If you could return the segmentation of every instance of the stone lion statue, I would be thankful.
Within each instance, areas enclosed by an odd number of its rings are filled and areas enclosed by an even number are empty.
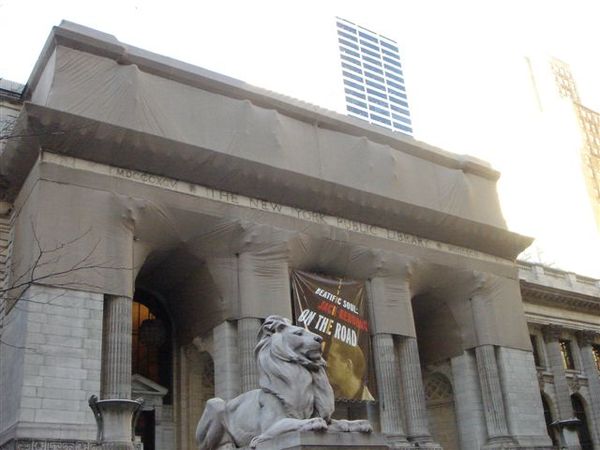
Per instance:
[[[255,348],[258,367],[260,388],[244,393],[230,401],[214,398],[208,401],[196,431],[196,437],[200,450],[235,448],[249,446],[253,448],[259,443],[289,431],[325,430],[343,432],[372,432],[371,424],[365,420],[348,421],[330,419],[334,409],[334,395],[326,373],[326,363],[322,356],[321,337],[307,330],[293,325],[285,318],[278,316],[270,316],[264,322],[259,333],[259,341]]]

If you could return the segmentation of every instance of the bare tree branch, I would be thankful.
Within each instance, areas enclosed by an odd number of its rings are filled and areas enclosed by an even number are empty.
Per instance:
[[[38,234],[33,221],[31,221],[34,255],[32,261],[25,270],[12,280],[9,286],[0,289],[0,313],[4,305],[4,314],[0,318],[0,343],[9,347],[37,352],[35,348],[15,344],[6,341],[3,334],[9,324],[17,318],[17,313],[7,317],[6,307],[13,311],[31,312],[24,304],[51,305],[66,295],[67,289],[78,288],[98,289],[97,285],[81,280],[60,280],[79,272],[107,270],[114,271],[132,271],[133,267],[118,266],[111,264],[107,261],[97,261],[96,256],[101,243],[101,239],[97,239],[80,259],[64,268],[53,270],[45,270],[59,263],[65,252],[69,254],[69,247],[81,244],[92,231],[91,227],[86,229],[83,233],[69,240],[48,248],[45,248]],[[64,289],[50,298],[41,301],[28,294],[29,288],[35,284],[42,284],[50,279],[52,287]]]

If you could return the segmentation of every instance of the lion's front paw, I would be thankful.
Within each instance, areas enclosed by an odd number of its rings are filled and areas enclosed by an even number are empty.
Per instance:
[[[325,430],[329,427],[328,426],[326,422],[323,418],[317,417],[319,418],[315,418],[309,419],[300,427],[300,431],[316,431]]]
[[[365,420],[357,420],[351,422],[351,431],[355,431],[365,433],[370,433],[374,430],[373,429],[369,421]]]
[[[263,435],[260,435],[253,438],[252,439],[249,445],[251,449],[252,448],[256,448],[257,445],[265,440],[266,440]]]
[[[370,423],[366,420],[333,420],[329,428],[329,431],[340,432],[354,432],[369,433],[373,431]]]

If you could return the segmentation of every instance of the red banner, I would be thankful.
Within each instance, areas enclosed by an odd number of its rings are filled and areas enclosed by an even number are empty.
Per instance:
[[[316,274],[299,271],[292,271],[292,284],[294,296],[294,310],[296,323],[323,337],[324,355],[328,365],[327,372],[337,400],[374,400],[368,386],[370,378],[370,344],[369,325],[367,315],[364,282],[339,278],[331,278]]]

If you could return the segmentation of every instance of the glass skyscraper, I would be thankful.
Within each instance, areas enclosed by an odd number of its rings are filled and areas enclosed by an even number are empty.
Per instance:
[[[351,116],[366,120],[371,123],[411,135],[413,132],[403,72],[397,42],[341,18],[337,18],[337,31],[341,62],[347,113]]]

